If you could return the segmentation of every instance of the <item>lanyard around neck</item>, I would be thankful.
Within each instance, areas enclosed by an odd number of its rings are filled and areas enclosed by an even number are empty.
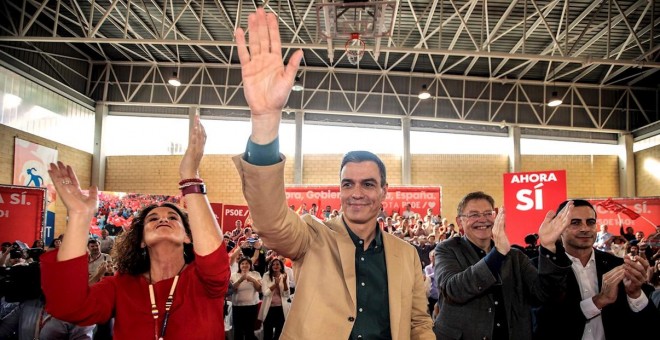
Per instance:
[[[150,270],[149,273],[149,292],[152,311],[152,315],[154,319],[154,340],[163,340],[164,338],[168,323],[170,313],[170,309],[173,303],[173,299],[176,288],[180,274],[185,267],[185,263],[174,278],[173,282],[168,295],[165,305],[165,313],[160,333],[160,338],[158,335],[158,322],[159,312],[156,303],[154,290]]]

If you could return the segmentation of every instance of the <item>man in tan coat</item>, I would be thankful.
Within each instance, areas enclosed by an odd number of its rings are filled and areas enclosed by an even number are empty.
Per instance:
[[[250,14],[248,24],[250,34],[249,53],[243,30],[239,28],[236,34],[239,58],[241,62],[245,97],[251,110],[252,130],[246,153],[235,157],[234,161],[241,177],[244,194],[249,206],[254,228],[259,234],[267,247],[293,260],[296,280],[296,295],[280,339],[435,339],[427,307],[422,270],[418,254],[412,246],[377,228],[377,217],[387,192],[386,170],[381,160],[374,154],[364,151],[354,151],[346,154],[340,168],[342,214],[325,222],[310,215],[299,216],[287,206],[284,187],[284,158],[279,152],[278,133],[282,109],[286,102],[302,57],[301,50],[293,53],[286,68],[283,64],[277,20],[275,16],[259,8],[256,13]]]

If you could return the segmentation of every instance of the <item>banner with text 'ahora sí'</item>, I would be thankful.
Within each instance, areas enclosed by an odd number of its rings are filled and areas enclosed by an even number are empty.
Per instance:
[[[559,204],[567,198],[566,177],[566,170],[554,170],[552,171],[524,172],[504,174],[504,205],[506,213],[506,230],[511,244],[518,244],[524,246],[524,237],[529,234],[537,233],[538,229],[549,210],[556,209]]]

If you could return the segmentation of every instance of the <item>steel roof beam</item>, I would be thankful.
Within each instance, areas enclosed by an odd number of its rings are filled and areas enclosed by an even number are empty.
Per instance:
[[[649,68],[660,68],[660,62],[647,62],[632,60],[617,60],[598,58],[572,57],[570,56],[554,56],[530,54],[511,54],[503,52],[493,52],[462,50],[434,49],[422,49],[411,52],[409,48],[390,47],[386,47],[382,50],[397,53],[421,53],[435,55],[442,55],[476,57],[507,58],[521,60],[532,60],[554,62],[564,62],[582,64],[615,65]],[[220,46],[235,47],[237,43],[230,41],[188,40],[173,40],[159,39],[125,40],[118,38],[90,38],[68,37],[22,37],[0,36],[0,41],[11,42],[37,42],[60,43],[79,43],[84,44],[95,43],[100,44],[141,45],[187,45]],[[326,46],[313,44],[285,43],[282,48],[297,49],[317,49],[324,50]],[[366,51],[373,51],[367,46]]]

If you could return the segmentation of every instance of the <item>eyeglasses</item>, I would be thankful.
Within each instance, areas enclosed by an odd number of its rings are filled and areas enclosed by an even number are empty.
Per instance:
[[[468,214],[462,215],[458,215],[464,217],[465,217],[470,220],[476,220],[482,217],[489,219],[494,217],[496,216],[496,212],[492,210],[491,211],[487,211],[480,213],[476,212],[472,212]]]

